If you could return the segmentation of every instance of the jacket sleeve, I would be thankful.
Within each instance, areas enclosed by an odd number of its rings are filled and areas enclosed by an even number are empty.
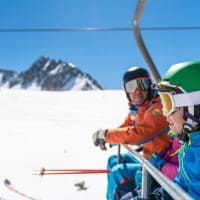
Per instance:
[[[172,180],[172,178],[173,180],[175,176],[176,177],[178,173],[177,171],[178,165],[168,162],[166,162],[161,168],[161,172],[165,175]]]
[[[117,128],[120,128],[127,127],[132,123],[134,123],[132,119],[131,121],[131,114],[129,113],[122,124]]]
[[[134,145],[139,143],[149,138],[154,135],[159,133],[163,128],[167,126],[166,118],[162,115],[161,107],[161,103],[156,103],[149,108],[149,109],[144,111],[144,115],[140,118],[139,119],[137,124],[133,126],[121,127],[120,127],[116,129],[109,129],[107,132],[106,136],[106,140],[108,143],[115,144],[120,144],[125,143]]]
[[[175,184],[176,183],[184,190],[194,199],[199,199],[200,195],[200,174],[199,170],[200,162],[199,157],[200,155],[198,146],[193,145],[185,150],[183,155],[181,151],[179,154],[179,171],[178,175],[174,180]],[[181,156],[184,155],[184,158]],[[182,162],[181,160],[182,158]]]
[[[184,178],[180,175],[180,172],[179,175],[175,177],[173,181],[178,185],[184,190],[187,192],[188,190],[187,186],[186,186]]]
[[[200,195],[199,186],[200,186],[200,182],[199,177],[197,179],[192,182],[191,186],[188,191],[188,194],[194,199],[199,199]]]

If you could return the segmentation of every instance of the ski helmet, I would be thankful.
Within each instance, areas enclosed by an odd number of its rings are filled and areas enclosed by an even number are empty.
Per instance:
[[[149,78],[149,74],[147,70],[143,68],[137,67],[130,67],[124,74],[123,78],[123,82],[126,83],[131,80],[138,78],[145,78],[145,77]]]
[[[170,92],[172,96],[171,96],[174,102],[170,104],[170,106],[174,105],[174,107],[183,107],[184,109],[184,115],[185,123],[183,127],[183,132],[187,132],[188,133],[195,130],[199,129],[200,125],[200,70],[200,61],[195,61],[191,62],[186,62],[173,65],[169,68],[161,82],[158,84],[158,88],[160,92],[160,95],[164,94],[164,92]],[[161,95],[161,99],[162,101],[162,97]]]
[[[126,93],[126,95],[130,102],[129,92],[130,94],[129,88],[128,90],[126,86],[130,83],[132,84],[131,81],[136,80],[137,80],[137,83],[134,84],[136,84],[144,90],[149,91],[151,91],[151,81],[150,76],[147,70],[143,68],[134,66],[135,67],[131,67],[124,73],[123,78],[123,86]]]

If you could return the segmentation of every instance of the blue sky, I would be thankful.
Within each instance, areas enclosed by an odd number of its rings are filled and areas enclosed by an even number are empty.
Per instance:
[[[136,45],[135,40],[131,31],[123,31],[121,32],[36,32],[0,32],[0,68],[22,71],[27,69],[36,59],[43,55],[57,60],[60,59],[74,64],[83,71],[88,73],[98,81],[103,88],[108,89],[119,89],[122,85],[122,75],[127,68],[134,65],[148,67]],[[0,0],[0,29],[13,28],[84,28],[91,27],[102,28],[131,27],[131,22],[134,12],[136,6],[137,0]],[[186,31],[142,31],[143,37],[154,61],[162,76],[167,68],[174,63],[190,60],[199,59],[200,55],[200,30],[190,30]],[[194,0],[148,0],[144,10],[141,22],[141,27],[152,27],[185,26],[200,26],[200,14],[199,9],[200,5],[200,1]]]

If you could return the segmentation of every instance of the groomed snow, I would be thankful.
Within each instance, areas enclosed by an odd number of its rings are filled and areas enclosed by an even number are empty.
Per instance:
[[[126,97],[123,91],[88,91],[48,92],[32,91],[0,90],[0,122],[1,134],[0,155],[0,196],[9,200],[23,200],[24,198],[10,191],[4,186],[3,181],[7,178],[21,191],[40,200],[101,200],[105,199],[106,187],[106,174],[72,175],[44,176],[43,178],[33,175],[35,169],[46,168],[105,169],[108,156],[117,152],[115,147],[103,153],[99,148],[93,146],[92,141],[92,133],[99,128],[113,128],[118,126],[125,118],[128,109]],[[78,191],[74,184],[84,180],[88,189],[83,191]]]

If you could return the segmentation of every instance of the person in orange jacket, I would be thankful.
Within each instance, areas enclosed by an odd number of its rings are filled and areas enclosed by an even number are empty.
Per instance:
[[[168,124],[165,117],[162,114],[162,107],[161,102],[156,90],[154,88],[148,72],[146,69],[138,67],[131,67],[124,73],[123,79],[124,89],[129,103],[130,111],[127,117],[122,125],[117,128],[111,129],[102,130],[102,129],[96,131],[93,135],[93,142],[95,146],[99,146],[102,150],[106,150],[106,143],[113,144],[130,144],[134,145],[143,144],[143,154],[146,159],[149,159],[153,153],[163,154],[169,143],[169,138],[167,135],[167,130]],[[119,199],[123,195],[123,191],[131,185],[131,191],[135,187],[134,178],[136,172],[140,165],[136,159],[132,155],[128,154],[120,155],[122,164],[117,164],[117,156],[115,155],[110,157],[108,161],[108,169],[112,170],[108,175],[108,181],[107,198],[108,200]],[[130,179],[126,180],[125,176],[126,177],[133,177]],[[123,188],[122,192],[117,188]],[[129,169],[129,164],[132,166]]]

